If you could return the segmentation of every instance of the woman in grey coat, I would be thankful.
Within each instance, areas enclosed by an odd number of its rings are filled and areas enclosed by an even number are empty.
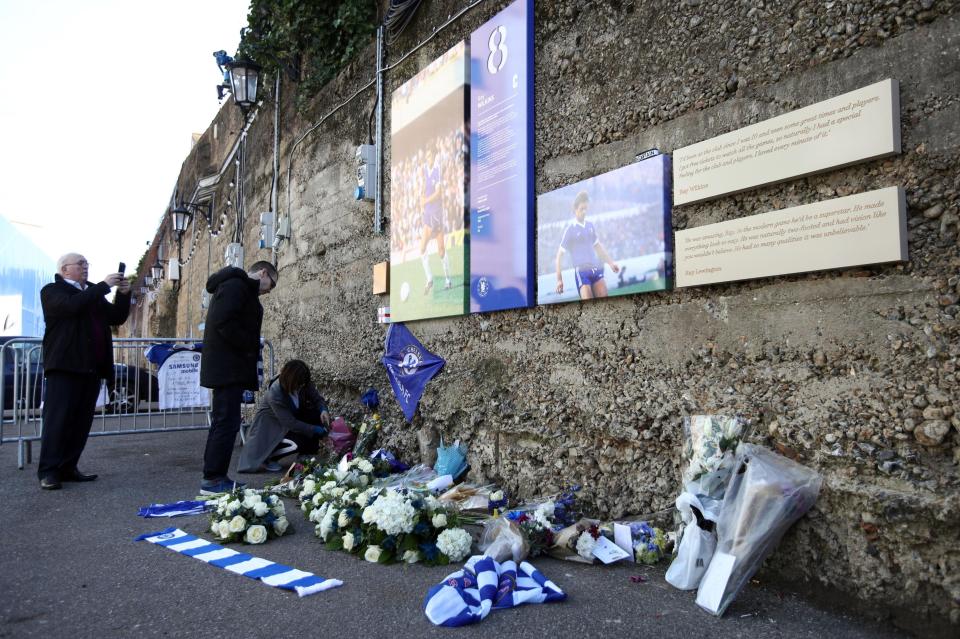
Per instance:
[[[279,376],[274,380],[258,402],[253,422],[240,456],[237,472],[252,473],[265,471],[278,472],[282,469],[275,460],[298,451],[306,454],[317,453],[321,437],[326,436],[330,418],[323,398],[312,383],[309,367],[300,360],[289,360],[283,367]]]

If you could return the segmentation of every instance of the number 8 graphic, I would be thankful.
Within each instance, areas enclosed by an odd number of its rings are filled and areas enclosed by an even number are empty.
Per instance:
[[[487,61],[487,69],[491,74],[495,74],[502,69],[507,60],[508,54],[508,50],[505,43],[507,34],[505,26],[499,26],[491,32],[488,42],[490,54]],[[494,62],[498,52],[501,53],[499,63]]]

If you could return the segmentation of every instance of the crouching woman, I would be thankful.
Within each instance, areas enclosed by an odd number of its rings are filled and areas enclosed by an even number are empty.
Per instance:
[[[269,472],[278,472],[283,469],[276,461],[295,452],[302,454],[314,454],[318,452],[322,437],[327,435],[330,419],[324,399],[311,382],[311,374],[308,366],[302,360],[290,360],[284,364],[279,376],[274,380],[258,402],[253,422],[240,456],[238,471],[242,473]]]

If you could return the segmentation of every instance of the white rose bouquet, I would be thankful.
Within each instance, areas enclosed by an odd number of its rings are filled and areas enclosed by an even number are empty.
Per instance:
[[[289,523],[285,515],[284,504],[277,495],[264,493],[251,489],[238,489],[224,495],[215,500],[215,507],[210,516],[210,531],[219,540],[225,542],[244,542],[250,544],[261,544],[272,538],[285,534],[289,528]]]

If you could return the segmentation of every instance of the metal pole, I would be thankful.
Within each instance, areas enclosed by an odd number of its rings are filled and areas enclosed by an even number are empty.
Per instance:
[[[379,234],[383,233],[383,209],[382,202],[383,180],[383,56],[384,27],[381,23],[377,30],[376,55],[376,177],[374,223],[374,233]]]

